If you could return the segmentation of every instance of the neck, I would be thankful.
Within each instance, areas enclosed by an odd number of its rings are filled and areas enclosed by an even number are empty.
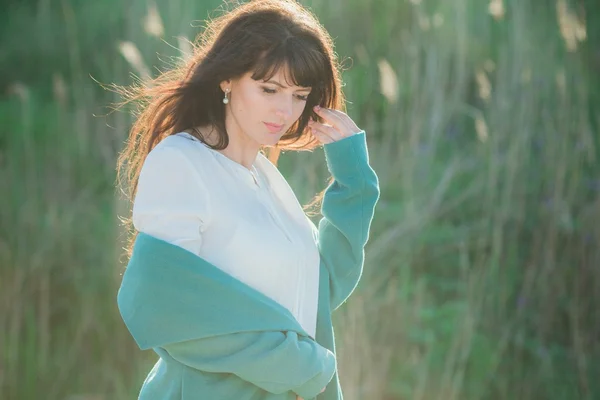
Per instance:
[[[229,144],[225,149],[216,151],[218,151],[227,157],[248,169],[251,170],[260,149],[260,145],[251,139],[239,126],[235,121],[226,118],[225,124],[227,133],[229,138]],[[212,128],[200,128],[207,143],[212,144],[216,143],[216,131]]]

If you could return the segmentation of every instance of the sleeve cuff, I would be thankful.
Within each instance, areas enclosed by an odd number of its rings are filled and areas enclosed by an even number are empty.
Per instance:
[[[300,397],[307,400],[316,398],[320,393],[329,383],[333,377],[337,368],[336,363],[335,355],[327,350],[328,355],[324,358],[323,365],[323,372],[313,378],[294,391]]]
[[[327,165],[329,170],[334,177],[339,177],[347,175],[352,175],[358,171],[361,165],[368,165],[369,162],[365,130],[334,142],[328,143],[323,145]]]

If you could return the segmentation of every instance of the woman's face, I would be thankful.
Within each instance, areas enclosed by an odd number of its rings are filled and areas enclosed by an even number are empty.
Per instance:
[[[251,78],[252,72],[247,73],[238,79],[222,82],[221,87],[224,91],[229,87],[229,103],[226,107],[226,123],[228,130],[232,130],[245,136],[245,140],[260,147],[264,145],[275,145],[287,131],[291,125],[299,119],[306,105],[306,100],[312,88],[287,85],[284,72],[280,69],[272,78],[266,81],[256,81]]]

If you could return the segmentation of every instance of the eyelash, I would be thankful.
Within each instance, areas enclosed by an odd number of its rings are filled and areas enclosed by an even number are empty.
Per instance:
[[[272,94],[276,93],[276,90],[267,88],[263,88],[263,92],[267,93],[268,94]],[[301,101],[307,101],[308,96],[303,96],[301,95],[296,97]]]

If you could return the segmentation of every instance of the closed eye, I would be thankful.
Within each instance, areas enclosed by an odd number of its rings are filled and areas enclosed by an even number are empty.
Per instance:
[[[269,94],[275,94],[276,92],[276,90],[265,87],[263,87],[263,92]],[[297,98],[302,101],[307,101],[308,97],[308,95],[296,95]]]

